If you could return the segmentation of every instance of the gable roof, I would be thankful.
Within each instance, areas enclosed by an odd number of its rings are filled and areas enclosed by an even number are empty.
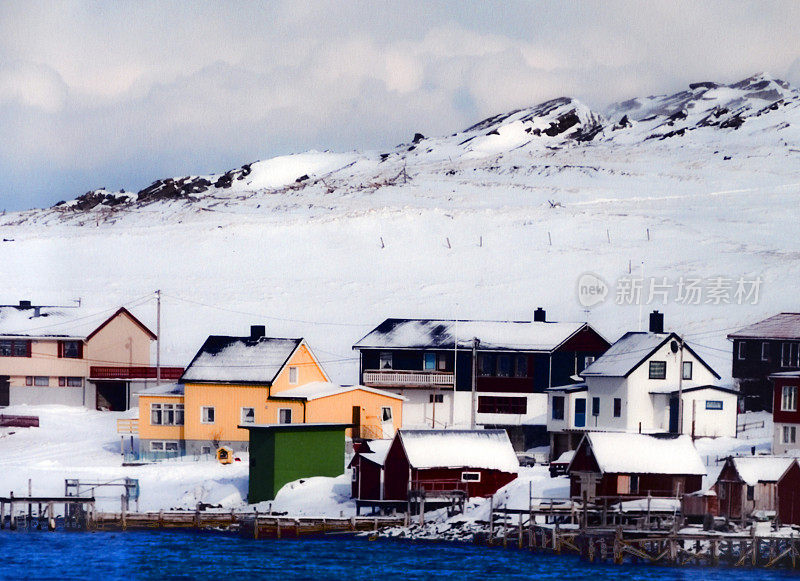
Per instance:
[[[439,468],[469,468],[490,469],[513,473],[519,471],[519,462],[505,430],[400,430],[397,434],[411,466],[416,469]]]
[[[408,319],[389,318],[353,345],[353,349],[374,348],[413,348],[454,349],[457,340],[459,349],[472,349],[472,339],[476,337],[480,340],[479,350],[540,351],[553,351],[585,327],[592,328],[586,323],[569,323],[530,321],[503,321]]]
[[[749,338],[756,339],[800,339],[800,313],[783,312],[745,327],[735,332],[728,335],[728,339],[745,339]]]
[[[302,338],[278,338],[262,337],[255,339],[249,337],[209,336],[185,371],[180,379],[180,383],[191,382],[238,383],[271,385],[290,358],[304,341]]]
[[[137,318],[124,307],[120,307],[116,312],[107,319],[87,336],[86,339],[89,340],[119,315],[125,315],[146,334],[150,337],[151,340],[156,340],[157,336]]]
[[[358,453],[357,455],[380,466],[384,465],[386,457],[392,443],[392,440],[372,440],[367,443],[369,451],[363,451]]]
[[[617,341],[602,355],[578,375],[585,377],[600,376],[619,377],[627,377],[658,350],[670,340],[682,341],[680,337],[675,333],[628,332]],[[689,352],[719,380],[720,375],[695,352],[688,343],[684,342],[684,348]]]
[[[86,307],[33,306],[28,308],[22,308],[18,306],[0,306],[0,336],[15,337],[42,337],[83,339],[88,340],[118,316],[122,314],[126,316],[139,327],[152,339],[156,339],[155,335],[125,307],[121,307],[98,325],[97,320],[103,313],[86,314]]]
[[[601,473],[691,475],[706,475],[706,470],[700,457],[688,435],[670,436],[655,436],[635,433],[613,432],[587,432],[578,447],[589,445]]]
[[[354,391],[363,391],[392,398],[402,401],[408,400],[404,396],[382,390],[360,385],[343,386],[329,382],[313,382],[281,391],[272,397],[281,399],[295,399],[309,401],[342,394]]]
[[[747,456],[745,457],[731,457],[730,460],[739,476],[747,485],[754,486],[759,482],[777,482],[796,459],[791,457],[763,456]]]

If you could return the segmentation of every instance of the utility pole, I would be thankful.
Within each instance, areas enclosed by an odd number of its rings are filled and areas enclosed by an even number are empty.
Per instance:
[[[476,427],[476,410],[477,376],[477,349],[480,343],[481,342],[476,336],[472,341],[472,380],[471,403],[470,426],[473,431]]]
[[[157,329],[156,333],[157,337],[156,342],[156,383],[160,385],[161,377],[161,361],[160,354],[161,332],[161,293],[160,289],[156,291],[157,305],[157,316],[156,325]]]
[[[684,344],[683,338],[679,337],[679,371],[678,394],[678,430],[679,434],[684,434],[683,417],[683,396],[682,398],[683,388],[682,384],[683,380],[683,366]]]

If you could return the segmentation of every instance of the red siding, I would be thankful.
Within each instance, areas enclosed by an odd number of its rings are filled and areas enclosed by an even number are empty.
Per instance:
[[[399,436],[395,438],[391,445],[384,464],[384,499],[389,500],[408,500],[408,494],[410,467],[401,444]]]
[[[356,456],[353,461],[353,466],[357,468],[357,475],[356,480],[352,482],[351,489],[351,497],[364,500],[377,500],[381,499],[381,477],[382,467],[375,463],[365,459],[360,456]]]
[[[774,378],[773,419],[774,422],[783,423],[800,423],[800,405],[796,411],[781,411],[782,387],[789,385],[800,386],[800,379],[796,378]]]
[[[557,350],[560,351],[592,352],[596,351],[605,352],[611,345],[591,328],[585,327],[572,337]]]
[[[778,516],[780,523],[786,525],[793,524],[797,525],[800,524],[800,465],[795,461],[779,481],[777,486],[778,492]]]
[[[714,486],[714,488],[718,496],[719,504],[719,515],[731,518],[737,518],[741,517],[742,507],[742,492],[745,484],[741,479],[731,460],[727,459]]]

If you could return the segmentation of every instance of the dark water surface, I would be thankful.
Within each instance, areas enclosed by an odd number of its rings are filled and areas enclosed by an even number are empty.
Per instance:
[[[253,540],[215,534],[164,531],[111,533],[43,532],[5,532],[0,532],[0,579],[100,579],[107,581],[126,579],[228,579],[232,581],[247,579],[302,579],[375,580],[462,579],[472,581],[508,579],[578,579],[592,581],[611,579],[658,581],[663,580],[732,580],[753,581],[798,578],[796,574],[786,571],[697,568],[675,568],[640,565],[589,565],[572,556],[557,556],[506,549],[461,545],[374,541],[347,538],[310,540]]]

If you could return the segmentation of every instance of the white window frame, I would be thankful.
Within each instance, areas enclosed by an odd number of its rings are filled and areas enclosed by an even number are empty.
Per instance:
[[[162,452],[164,453],[169,452],[180,453],[180,445],[178,441],[174,440],[154,440],[150,442],[150,452]]]
[[[381,421],[384,422],[389,421],[393,421],[393,412],[391,407],[389,406],[382,406],[381,409]],[[387,410],[388,412],[388,418],[387,415]]]
[[[34,376],[33,381],[33,385],[37,387],[50,387],[50,376]]]
[[[163,425],[163,408],[161,403],[150,403],[150,425]],[[154,415],[156,412],[158,415],[158,420],[154,422]]]
[[[593,356],[585,356],[584,359],[584,370],[593,363],[597,359]]]
[[[248,406],[244,406],[240,408],[240,424],[255,424],[255,408]],[[252,419],[248,420],[244,410],[252,410]]]
[[[444,394],[440,393],[433,393],[429,394],[429,403],[444,403]]]
[[[797,402],[798,386],[794,385],[782,385],[781,411],[797,411]]]
[[[476,482],[481,482],[481,476],[482,476],[481,472],[471,471],[465,471],[461,473],[461,482],[465,483]]]
[[[432,352],[423,352],[423,371],[437,371],[437,357],[436,353]],[[433,364],[429,367],[428,364],[430,359],[432,360],[429,362]]]
[[[299,381],[299,370],[298,366],[290,366],[288,370],[288,383],[291,385],[297,385]]]
[[[746,358],[746,341],[741,340],[743,341],[739,341],[737,349],[737,356],[738,360],[745,360]]]
[[[769,342],[762,342],[761,347],[761,361],[768,361],[769,359]]]
[[[279,408],[277,416],[278,422],[280,424],[292,424],[292,408]],[[284,412],[288,412],[288,421],[282,421],[282,415]]]
[[[379,353],[379,370],[388,369],[393,369],[393,353],[390,351],[383,351]]]
[[[67,387],[83,387],[83,377],[70,376],[65,378],[65,383]]]
[[[667,376],[667,362],[663,360],[654,360],[648,362],[648,379],[652,380],[661,381],[666,380]],[[653,364],[659,364],[659,366],[663,365],[663,377],[654,377],[653,372]]]
[[[792,444],[796,443],[796,426],[783,426],[782,433],[783,431],[782,444]]]
[[[209,425],[215,424],[216,415],[215,412],[215,406],[201,406],[201,423]],[[210,421],[206,420],[207,416],[206,410],[211,410],[212,419]]]

